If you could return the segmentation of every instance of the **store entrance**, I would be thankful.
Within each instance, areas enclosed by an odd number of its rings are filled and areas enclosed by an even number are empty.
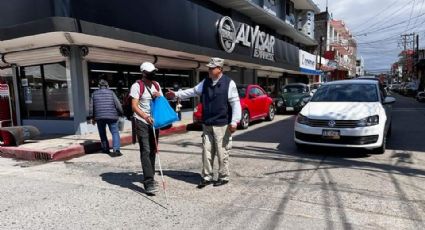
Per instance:
[[[98,63],[94,63],[88,62],[89,90],[91,96],[94,90],[98,89],[98,83],[100,79],[104,79],[108,81],[111,90],[115,92],[122,103],[128,93],[132,84],[141,78],[139,66],[112,64]],[[193,87],[193,71],[189,70],[182,70],[162,69],[160,68],[156,75],[156,80],[160,84],[164,94],[170,89],[176,91],[180,89],[184,90]],[[193,99],[189,99],[181,101],[182,109],[193,109]],[[171,106],[175,109],[175,101],[170,101]]]

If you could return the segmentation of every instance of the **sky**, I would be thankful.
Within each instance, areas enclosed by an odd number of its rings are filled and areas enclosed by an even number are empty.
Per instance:
[[[365,61],[365,69],[375,73],[384,72],[389,71],[392,64],[398,60],[398,54],[402,51],[401,38],[401,34],[407,34],[414,33],[419,34],[419,48],[424,48],[425,44],[422,40],[425,39],[425,0],[328,0],[328,8],[330,12],[335,20],[343,20],[356,39],[358,47],[357,57],[362,56]],[[313,0],[323,12],[326,7],[326,0]]]

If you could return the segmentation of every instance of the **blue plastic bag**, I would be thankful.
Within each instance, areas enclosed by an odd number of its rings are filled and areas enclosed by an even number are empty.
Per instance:
[[[152,103],[152,116],[154,120],[154,128],[156,129],[164,127],[169,125],[173,123],[174,122],[179,120],[177,113],[172,109],[167,100],[164,96],[162,96],[155,98]]]

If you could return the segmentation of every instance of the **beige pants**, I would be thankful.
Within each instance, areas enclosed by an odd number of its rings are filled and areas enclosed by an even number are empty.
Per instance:
[[[232,137],[227,125],[223,126],[209,126],[203,125],[203,132],[202,136],[203,148],[203,153],[202,157],[203,161],[202,177],[206,180],[213,180],[213,169],[214,159],[217,154],[219,166],[219,173],[218,178],[225,180],[229,180],[229,153],[232,146]]]

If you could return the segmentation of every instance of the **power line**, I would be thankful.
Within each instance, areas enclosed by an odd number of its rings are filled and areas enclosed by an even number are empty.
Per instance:
[[[405,31],[403,33],[407,32],[409,29],[410,24],[412,17],[414,7],[416,0],[413,1],[415,2],[413,2],[409,18],[408,24]]]
[[[425,2],[425,0],[422,0],[422,1],[419,11],[418,15],[421,13],[423,6]],[[418,20],[418,19],[417,17],[414,24],[416,24]]]
[[[402,21],[385,27],[375,29],[375,30],[359,34],[354,35],[357,36],[361,36],[376,32],[391,28],[398,25],[401,25],[406,22],[410,22],[408,23],[410,24],[411,19],[415,19],[415,18],[417,19],[424,16],[425,14],[424,12],[423,14],[421,14],[415,17],[411,18],[410,18],[407,20]]]
[[[382,26],[385,25],[388,21],[384,21],[387,17],[382,17],[381,19],[376,21],[374,24],[370,25],[367,25],[366,23],[367,28],[361,30],[356,33],[363,33],[369,30],[374,28],[375,26],[381,24],[379,23],[384,22],[384,24],[382,24]],[[403,5],[402,6],[402,7],[397,9],[397,10],[391,12],[390,14],[393,18],[396,15],[401,13],[404,9],[406,7],[411,3],[417,0],[412,0],[407,3]],[[376,16],[375,14],[374,17]]]
[[[363,22],[367,22],[366,23],[370,20],[377,17],[378,16],[393,6],[394,6],[394,2],[395,3],[400,0],[396,0],[392,2],[390,3],[392,4],[386,5],[388,6],[376,14],[370,17],[363,21]],[[353,30],[359,29],[357,28],[353,28]]]

